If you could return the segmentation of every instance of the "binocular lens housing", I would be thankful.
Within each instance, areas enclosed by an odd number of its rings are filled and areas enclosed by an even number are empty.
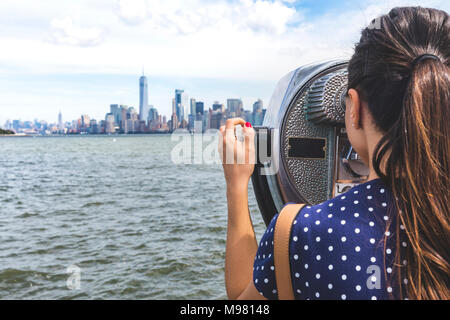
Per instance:
[[[368,169],[350,145],[345,128],[345,99],[347,91],[347,60],[333,60],[301,67],[291,72],[280,80],[271,98],[262,127],[255,127],[257,143],[257,163],[252,177],[252,181],[257,201],[265,222],[268,224],[274,215],[288,202],[315,204],[323,202],[344,192],[355,185],[367,181]]]

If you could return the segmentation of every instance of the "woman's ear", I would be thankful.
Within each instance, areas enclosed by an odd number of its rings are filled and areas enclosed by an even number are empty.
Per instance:
[[[352,127],[356,129],[360,129],[361,126],[360,123],[361,116],[360,118],[361,112],[361,101],[358,92],[354,89],[349,89],[348,94],[348,95],[350,102],[350,116]]]

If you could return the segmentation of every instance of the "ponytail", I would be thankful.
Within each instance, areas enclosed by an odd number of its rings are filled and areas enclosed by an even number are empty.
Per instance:
[[[389,144],[381,141],[375,152],[376,156],[373,159],[373,166],[380,176],[388,180],[396,200],[396,206],[398,211],[397,226],[405,229],[409,245],[396,258],[396,265],[405,268],[406,275],[402,277],[407,279],[407,296],[419,299],[450,299],[449,284],[450,265],[449,267],[450,230],[448,209],[449,203],[449,122],[450,90],[449,67],[439,61],[427,59],[414,66],[406,92],[400,118],[394,129],[396,136]],[[385,163],[386,173],[381,173],[381,164],[388,151],[387,146],[392,152]],[[407,261],[408,266],[404,267],[402,261]],[[404,281],[399,281],[400,286],[405,285]],[[398,272],[399,279],[402,272]]]
[[[398,268],[392,277],[409,299],[450,299],[449,279],[450,273],[449,175],[450,111],[450,21],[446,12],[437,10],[418,8],[394,8],[388,15],[381,17],[382,30],[365,29],[349,65],[349,86],[357,87],[366,101],[377,125],[384,134],[374,151],[372,164],[375,171],[390,187],[394,195],[396,215],[396,239],[397,247],[394,265]],[[407,236],[407,245],[401,245],[400,228]],[[365,77],[360,70],[368,69]]]

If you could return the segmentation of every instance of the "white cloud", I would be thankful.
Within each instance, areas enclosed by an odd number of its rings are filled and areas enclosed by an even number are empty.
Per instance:
[[[234,3],[229,3],[222,1],[217,2],[188,0],[181,1],[149,0],[118,0],[117,14],[126,24],[137,25],[147,22],[150,27],[155,30],[165,30],[174,33],[189,34],[206,29],[224,27],[241,30],[277,34],[284,33],[287,29],[287,25],[296,15],[296,10],[279,1],[251,0],[240,0]]]
[[[56,18],[51,21],[52,30],[50,35],[51,39],[54,43],[59,44],[84,47],[95,46],[99,44],[104,40],[103,36],[104,32],[99,28],[94,27],[86,28],[74,25],[71,17],[66,17],[61,19]]]
[[[18,66],[29,72],[81,72],[135,74],[140,71],[143,64],[150,74],[172,77],[222,78],[276,81],[287,72],[303,64],[314,61],[351,55],[354,43],[358,40],[361,28],[367,25],[371,19],[397,5],[414,4],[419,1],[393,0],[365,0],[344,10],[326,10],[313,18],[306,16],[283,1],[244,0],[230,1],[172,0],[118,0],[115,6],[106,0],[91,0],[78,3],[78,15],[73,16],[67,15],[73,2],[61,1],[61,16],[55,13],[56,2],[51,11],[54,17],[50,24],[51,28],[34,30],[33,36],[19,38],[13,33],[0,35],[4,50],[0,51],[0,67]],[[423,6],[449,7],[445,0],[421,0]],[[33,47],[33,54],[29,55],[29,47]],[[48,39],[49,34],[53,42],[41,41]],[[53,44],[65,44],[69,46],[57,46]]]
[[[278,35],[284,33],[287,29],[287,25],[295,16],[296,10],[287,6],[280,2],[258,1],[254,2],[251,0],[242,0],[240,6],[235,10],[238,14],[238,21],[241,21],[253,31],[260,31],[272,33]]]

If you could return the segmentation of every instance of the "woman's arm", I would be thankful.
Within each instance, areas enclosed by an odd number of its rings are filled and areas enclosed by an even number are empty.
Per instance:
[[[252,270],[253,262],[257,249],[257,244],[248,208],[248,194],[247,189],[248,185],[241,185],[243,186],[227,187],[228,211],[228,220],[225,267],[225,279],[228,297],[235,300],[246,288],[252,280]]]
[[[254,129],[240,117],[227,120],[226,125],[220,128],[221,137],[219,147],[222,158],[224,173],[227,185],[228,220],[227,235],[225,269],[225,279],[227,294],[229,299],[256,299],[262,297],[253,286],[252,278],[254,258],[258,248],[252,223],[248,207],[248,184],[252,173],[254,169],[255,158],[254,139]],[[234,129],[235,125],[243,126],[244,141],[238,141],[235,136]],[[244,163],[238,163],[240,159],[245,159]]]

